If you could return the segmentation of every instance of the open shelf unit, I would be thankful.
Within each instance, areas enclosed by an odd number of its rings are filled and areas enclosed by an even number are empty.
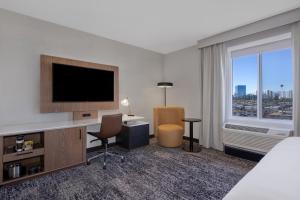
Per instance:
[[[0,185],[11,184],[15,182],[24,180],[49,173],[55,171],[75,166],[86,163],[86,128],[84,127],[57,128],[56,126],[52,129],[45,127],[43,131],[39,126],[38,130],[29,131],[28,128],[24,129],[24,134],[22,130],[10,132],[0,135]],[[19,152],[17,150],[16,146],[18,146]]]
[[[3,149],[0,150],[3,152],[2,159],[2,183],[4,184],[16,181],[35,176],[44,172],[44,152],[45,154],[44,145],[44,132],[39,132],[35,133],[29,133],[23,135],[25,141],[33,141],[33,149],[21,151],[22,152],[15,152],[16,138],[20,135],[6,136],[2,137]],[[15,171],[12,168],[17,165],[20,166],[18,172],[19,176],[15,177],[12,177],[12,171]]]

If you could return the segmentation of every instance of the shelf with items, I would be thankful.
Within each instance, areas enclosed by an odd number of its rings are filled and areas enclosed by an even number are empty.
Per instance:
[[[19,155],[28,153],[32,152],[36,152],[33,150],[39,149],[43,149],[44,147],[44,132],[38,132],[36,133],[32,133],[21,135],[7,136],[3,138],[3,151],[4,157],[6,154],[13,155]]]
[[[5,185],[28,179],[54,171],[86,163],[86,133],[85,127],[72,127],[70,128],[39,129],[39,131],[35,131],[29,132],[28,129],[24,129],[24,132],[20,131],[13,133],[0,135],[0,185]]]
[[[6,154],[3,155],[3,162],[6,163],[4,162],[9,162],[23,159],[39,156],[44,155],[44,148],[36,148],[38,149],[26,150],[21,152],[17,152]]]
[[[28,177],[31,176],[37,175],[44,172],[44,157],[45,156],[41,155],[40,156],[32,157],[20,160],[17,160],[9,162],[5,162],[3,165],[3,183],[15,181],[23,179]]]
[[[44,132],[37,132],[33,133],[29,133],[21,135],[3,136],[1,140],[2,144],[2,148],[1,150],[2,154],[1,171],[0,169],[1,177],[0,175],[2,184],[4,184],[31,177],[39,174],[44,172],[44,152],[45,154],[44,145]]]

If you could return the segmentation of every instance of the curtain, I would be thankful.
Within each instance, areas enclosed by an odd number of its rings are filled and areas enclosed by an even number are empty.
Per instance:
[[[293,91],[293,114],[294,132],[294,136],[300,136],[300,86],[300,22],[296,23],[292,26],[292,38],[293,58],[293,79],[294,84]]]
[[[223,150],[223,145],[222,128],[225,118],[225,113],[224,109],[225,105],[225,97],[224,93],[225,83],[225,63],[226,59],[225,46],[224,44],[218,44],[200,49],[200,60],[201,86],[202,102],[201,100],[202,120],[202,134],[200,134],[200,140],[203,146],[207,148],[212,148],[220,150]]]

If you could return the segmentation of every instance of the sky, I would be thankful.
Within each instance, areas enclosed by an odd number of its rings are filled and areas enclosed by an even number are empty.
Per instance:
[[[263,91],[270,90],[277,92],[282,90],[280,86],[282,83],[284,86],[283,90],[287,91],[292,89],[292,68],[291,49],[284,49],[280,50],[262,53],[262,77]],[[233,71],[232,69],[233,77],[233,91],[236,85],[246,85],[246,94],[256,94],[258,77],[258,57],[256,54],[244,56],[233,58],[232,65],[233,63]]]

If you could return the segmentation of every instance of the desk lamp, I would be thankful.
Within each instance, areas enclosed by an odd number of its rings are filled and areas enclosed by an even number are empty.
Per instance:
[[[121,100],[121,105],[127,107],[128,107],[128,114],[126,115],[130,116],[134,116],[135,115],[131,113],[131,109],[129,99],[128,101],[128,97],[124,98],[126,99]]]

